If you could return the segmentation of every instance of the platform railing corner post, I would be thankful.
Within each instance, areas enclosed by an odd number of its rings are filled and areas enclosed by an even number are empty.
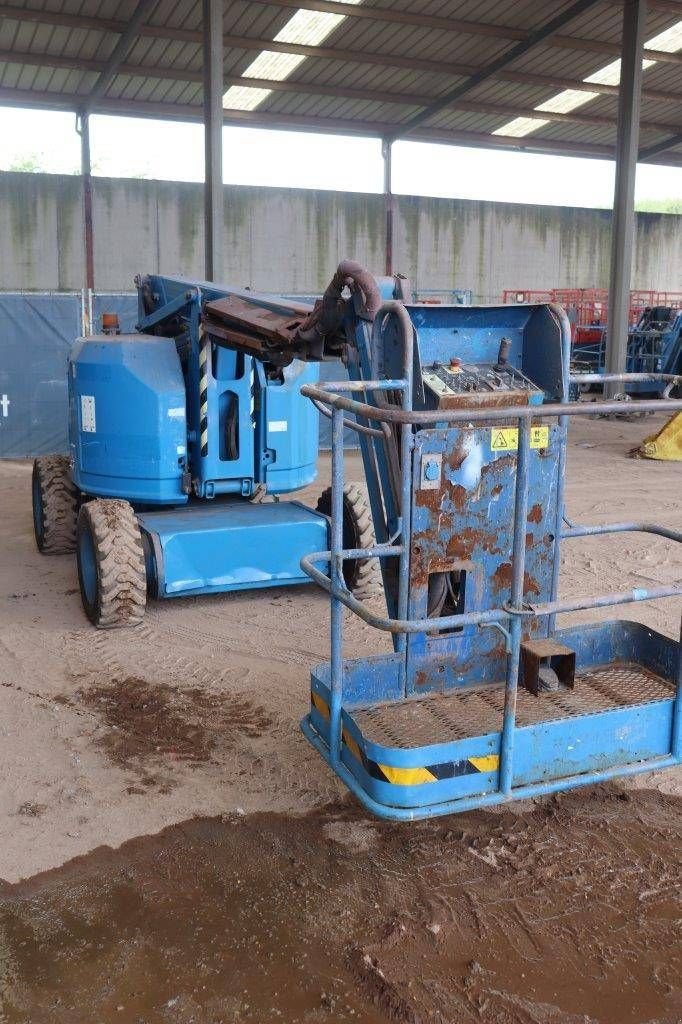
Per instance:
[[[525,541],[529,475],[530,437],[530,419],[518,417],[518,451],[515,495],[512,561],[511,607],[520,612],[523,606],[525,566]],[[499,787],[503,795],[507,796],[511,793],[513,778],[514,737],[516,724],[516,710],[522,631],[522,615],[513,614],[510,626],[511,650],[508,656],[502,733],[501,737]]]
[[[671,753],[678,761],[682,761],[682,623],[681,621],[680,633],[680,637],[677,654],[676,696],[673,706],[673,719],[671,743]]]
[[[342,409],[332,408],[332,471],[331,561],[330,572],[332,583],[330,620],[331,646],[330,757],[331,766],[336,770],[340,762],[342,729],[341,725],[343,676],[343,605],[337,594],[343,583],[343,502],[344,480],[344,419]]]

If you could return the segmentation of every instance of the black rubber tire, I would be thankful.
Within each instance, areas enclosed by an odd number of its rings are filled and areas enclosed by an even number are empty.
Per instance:
[[[82,506],[78,517],[76,545],[80,588],[83,607],[90,621],[101,630],[139,625],[145,613],[147,592],[145,561],[140,528],[134,511],[129,502],[117,499],[97,499]],[[89,588],[83,575],[86,568],[83,563],[86,550],[94,565],[94,574],[90,578]]]
[[[43,554],[61,554],[73,552],[76,546],[76,528],[80,495],[72,480],[69,458],[60,454],[36,457],[33,464],[32,486],[34,534],[38,550]]]
[[[375,545],[375,536],[371,514],[364,489],[358,484],[350,482],[344,485],[343,502],[343,548],[367,548]],[[344,562],[344,579],[347,587],[358,600],[365,600],[377,596],[381,590],[381,579],[378,559],[355,559]],[[317,504],[317,511],[331,517],[331,486],[322,492]]]

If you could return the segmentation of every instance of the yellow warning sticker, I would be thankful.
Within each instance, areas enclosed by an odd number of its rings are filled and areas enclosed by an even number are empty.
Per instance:
[[[491,428],[491,451],[516,451],[518,447],[518,428],[507,427]],[[530,447],[536,449],[546,448],[549,444],[549,426],[532,426],[530,434]]]
[[[549,443],[549,426],[545,425],[546,426],[532,426],[530,433],[530,448],[542,449],[548,447]]]
[[[506,427],[504,428],[493,428],[491,431],[491,451],[509,451],[518,449],[518,429]]]

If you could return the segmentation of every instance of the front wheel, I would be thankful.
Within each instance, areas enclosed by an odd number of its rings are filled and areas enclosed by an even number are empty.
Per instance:
[[[346,483],[343,490],[343,546],[347,549],[372,547],[375,543],[375,535],[370,511],[363,488],[354,483]],[[347,587],[358,600],[364,600],[375,596],[379,593],[381,584],[377,559],[349,559],[344,562],[344,580]],[[329,516],[331,515],[331,486],[322,492],[317,504],[317,511]]]
[[[144,554],[140,529],[132,506],[126,501],[115,499],[98,499],[83,505],[78,516],[76,542],[79,582],[83,607],[92,624],[102,629],[137,625],[143,618],[146,606],[146,575]]]

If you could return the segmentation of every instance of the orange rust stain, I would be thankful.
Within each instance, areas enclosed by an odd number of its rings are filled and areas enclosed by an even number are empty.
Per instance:
[[[506,468],[511,467],[516,465],[516,457],[512,455],[507,455],[496,458],[482,466],[481,473],[484,474],[493,473],[497,474]]]
[[[491,492],[491,496],[495,497],[501,493],[503,489],[501,484],[497,484],[492,488]]]
[[[447,461],[451,468],[455,471],[459,469],[465,460],[468,454],[467,450],[462,446],[455,447],[447,458]]]
[[[534,537],[532,533],[526,533],[525,544],[527,550],[533,548],[535,542]]]
[[[512,576],[512,567],[510,562],[500,563],[492,578],[493,589],[498,592],[505,589],[509,590],[511,588]],[[540,594],[540,587],[535,579],[527,571],[524,575],[524,595],[534,595],[536,596]]]
[[[430,509],[435,512],[440,512],[441,502],[443,496],[441,490],[421,489],[416,492],[415,501],[416,505],[420,507],[425,507]]]
[[[530,595],[539,596],[540,592],[540,587],[534,577],[530,576],[527,571],[524,575],[524,595]]]
[[[452,503],[456,510],[463,513],[467,506],[468,493],[465,487],[458,484],[451,487],[451,497]]]
[[[453,535],[447,545],[447,557],[464,559],[470,557],[475,548],[479,547],[492,554],[499,554],[501,549],[496,545],[496,536],[488,532],[471,528],[466,528]]]
[[[493,590],[498,591],[511,588],[512,570],[511,563],[507,562],[499,565],[492,577]]]
[[[527,516],[527,521],[533,523],[540,523],[542,519],[542,508],[540,504],[536,502],[533,506]]]

